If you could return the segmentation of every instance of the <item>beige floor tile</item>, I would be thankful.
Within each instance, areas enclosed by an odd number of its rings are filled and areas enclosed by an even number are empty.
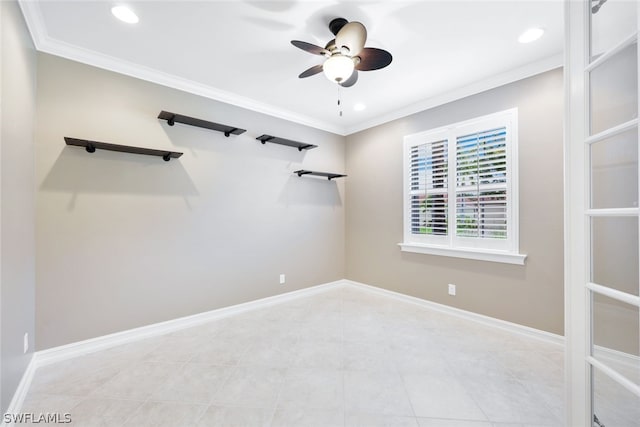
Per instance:
[[[239,366],[258,366],[274,368],[286,368],[290,366],[294,357],[293,349],[296,341],[289,339],[276,339],[271,341],[267,340],[257,342],[248,346],[248,348],[238,362]]]
[[[136,362],[129,367],[123,370],[110,380],[95,390],[91,395],[95,397],[107,397],[125,399],[143,400],[147,398],[163,384],[173,373],[181,368],[182,364],[174,363],[144,362]]]
[[[169,375],[168,379],[155,390],[151,397],[152,400],[169,401],[176,401],[188,403],[210,404],[216,393],[230,376],[235,369],[232,367],[202,364],[196,363],[188,363]]]
[[[76,396],[54,395],[48,395],[32,393],[29,393],[24,402],[21,411],[25,413],[32,413],[36,414],[49,412],[68,413],[79,403],[81,402],[82,398]]]
[[[339,288],[271,306],[214,320],[198,326],[111,348],[37,369],[22,411],[72,413],[82,426],[163,426],[271,426],[335,425],[461,427],[561,426],[563,409],[563,353],[561,347],[390,298],[353,288]],[[619,400],[609,386],[600,384],[599,401],[603,415]],[[617,411],[605,415],[627,422],[629,417]]]
[[[32,384],[30,390],[35,393],[57,394],[84,397],[92,393],[126,368],[126,362],[120,361],[122,363],[114,364],[106,364],[105,368],[97,365],[93,368],[88,368],[79,364],[76,369],[72,369],[68,371],[65,369],[58,371],[57,375],[41,376],[37,371]],[[55,365],[44,367],[55,370]]]
[[[278,408],[275,412],[271,424],[272,427],[295,427],[299,426],[312,427],[340,427],[344,426],[344,416],[342,411],[319,409],[285,408]]]
[[[343,372],[341,371],[316,368],[295,368],[288,371],[282,386],[279,399],[278,407],[310,409],[312,408],[321,409],[330,409],[342,412],[344,405],[344,395]]]
[[[197,427],[219,427],[223,426],[228,427],[265,427],[269,425],[272,417],[273,409],[238,407],[228,407],[211,405],[197,423]]]
[[[227,337],[223,338],[217,337],[213,337],[201,343],[200,347],[190,360],[190,362],[233,366],[238,364],[242,357],[249,347],[250,341],[243,338],[234,339]]]
[[[419,427],[416,418],[408,416],[397,416],[383,415],[363,414],[347,414],[345,418],[345,426],[348,427]]]
[[[345,385],[345,410],[349,413],[361,413],[407,416],[415,416],[400,374],[385,372],[345,371],[344,381]]]
[[[157,336],[137,341],[133,341],[122,345],[115,346],[99,352],[103,358],[114,359],[124,359],[129,361],[134,360],[139,360],[159,346],[165,338],[164,336]]]
[[[194,427],[206,409],[206,405],[201,405],[170,402],[159,402],[149,401],[141,406],[125,423],[123,427]]]
[[[105,427],[120,426],[145,402],[140,401],[94,398],[90,398],[82,401],[71,410],[71,414],[72,426],[92,427]]]
[[[344,354],[344,369],[352,371],[396,372],[396,364],[394,363],[393,354],[389,346],[383,342],[378,343],[369,341],[346,341],[343,348]]]
[[[281,389],[285,376],[285,370],[281,369],[254,367],[237,367],[216,394],[212,403],[224,406],[237,406],[271,408],[274,407]]]
[[[493,427],[492,424],[486,421],[477,421],[449,419],[422,418],[421,418],[417,418],[420,427]]]
[[[9,417],[20,417],[11,419],[16,425],[22,427],[36,427],[45,424],[42,420],[48,417],[53,417],[61,422],[65,422],[72,417],[71,412],[73,407],[77,405],[81,399],[77,396],[49,395],[29,393],[24,402],[20,413],[8,414]],[[3,417],[7,417],[6,413]]]
[[[207,337],[197,336],[171,336],[162,341],[156,348],[143,356],[143,360],[157,362],[188,362],[197,354],[204,344],[208,342]],[[210,339],[213,340],[212,336]]]
[[[335,340],[331,341],[321,341],[315,340],[311,335],[298,341],[291,349],[293,356],[291,366],[298,368],[314,368],[339,369],[343,369],[343,345],[342,341]]]
[[[512,377],[485,376],[478,373],[473,376],[467,376],[464,382],[466,389],[491,422],[543,424],[552,425],[562,422],[562,418],[558,419],[545,403],[543,397],[535,390],[529,389],[520,381]]]
[[[448,418],[487,421],[485,415],[467,391],[465,385],[457,381],[455,377],[446,373],[438,374],[433,372],[425,375],[413,374],[407,374],[403,375],[404,380],[412,406],[417,417],[438,418]]]

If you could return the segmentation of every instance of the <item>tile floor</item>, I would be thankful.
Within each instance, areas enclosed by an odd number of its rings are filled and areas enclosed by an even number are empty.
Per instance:
[[[563,348],[351,287],[344,287],[215,321],[200,326],[86,355],[38,369],[21,412],[70,412],[73,426],[187,426],[376,426],[463,427],[562,426],[563,422]]]

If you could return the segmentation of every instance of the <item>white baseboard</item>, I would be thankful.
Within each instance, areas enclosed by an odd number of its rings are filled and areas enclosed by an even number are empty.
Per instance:
[[[343,286],[345,282],[341,280],[336,281],[235,305],[193,315],[162,322],[98,337],[52,348],[35,352],[23,376],[7,410],[6,414],[16,414],[20,412],[32,381],[35,371],[40,367],[138,340],[168,333],[195,326],[214,320],[259,309],[313,295]],[[6,427],[13,426],[13,423],[4,423],[4,417],[2,418],[0,427]]]
[[[38,367],[135,341],[160,335],[199,325],[214,320],[235,315],[327,291],[342,286],[351,286],[398,300],[415,304],[444,313],[524,335],[555,344],[564,345],[564,338],[558,335],[506,321],[459,309],[365,284],[345,279],[260,299],[193,315],[170,320],[68,344],[36,352],[31,362]]]
[[[303,289],[197,314],[124,331],[35,352],[13,397],[7,413],[19,413],[35,372],[39,367],[142,339],[164,334],[199,325],[214,320],[263,308],[342,287],[351,287],[416,305],[429,309],[529,337],[560,346],[564,345],[564,337],[525,326],[471,312],[354,281],[344,279]],[[618,360],[627,360],[619,354],[608,354]],[[12,425],[2,423],[2,427]]]
[[[491,317],[445,305],[381,288],[350,280],[345,279],[343,282],[352,286],[401,301],[414,304],[440,312],[461,318],[522,335],[560,346],[564,346],[564,337],[559,335],[533,328]]]
[[[629,369],[635,371],[640,367],[640,357],[631,354],[601,346],[595,346],[594,353],[595,358],[612,367],[620,369]]]
[[[340,280],[277,295],[192,315],[119,332],[56,347],[36,352],[34,357],[38,367],[57,362],[78,356],[91,353],[142,339],[161,335],[206,323],[210,321],[239,314],[309,296],[341,286],[344,282]]]
[[[16,414],[20,412],[34,376],[36,368],[36,364],[34,363],[35,353],[34,353],[21,379],[9,405],[5,413],[10,414]],[[13,426],[13,423],[4,423],[4,417],[2,418],[0,426],[5,427]]]

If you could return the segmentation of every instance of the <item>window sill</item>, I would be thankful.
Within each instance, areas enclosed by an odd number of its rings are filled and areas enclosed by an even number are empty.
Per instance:
[[[500,251],[493,251],[469,248],[454,248],[439,246],[433,246],[415,243],[400,243],[398,244],[403,252],[409,252],[433,255],[461,258],[519,265],[524,265],[527,255]]]

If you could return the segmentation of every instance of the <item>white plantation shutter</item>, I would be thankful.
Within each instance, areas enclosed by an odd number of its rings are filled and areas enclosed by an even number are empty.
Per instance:
[[[467,253],[481,251],[506,253],[515,258],[507,260],[503,257],[500,262],[523,263],[526,256],[518,254],[517,201],[517,110],[513,109],[472,120],[405,137],[404,242],[401,246],[414,248],[423,253],[449,254],[453,250]],[[424,248],[435,248],[429,251]]]
[[[507,239],[507,178],[506,127],[502,127],[468,135],[458,136],[456,141],[456,235],[466,237]]]
[[[411,234],[416,235],[447,235],[448,201],[448,139],[413,145],[410,152],[410,208]]]

